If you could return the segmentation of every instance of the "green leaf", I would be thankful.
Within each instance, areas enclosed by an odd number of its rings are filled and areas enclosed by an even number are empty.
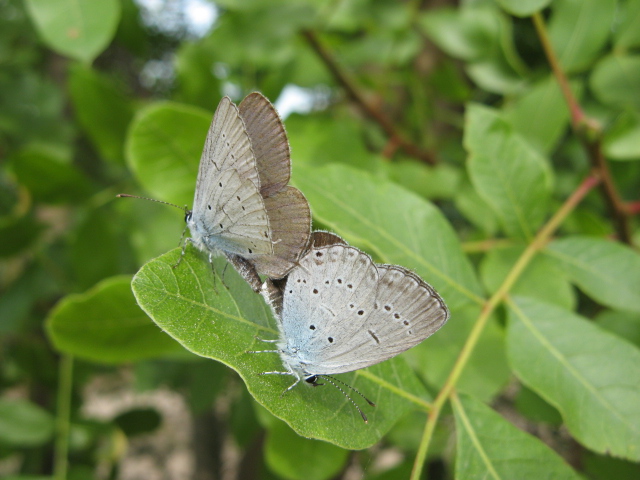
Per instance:
[[[314,217],[351,242],[363,248],[385,263],[398,264],[413,270],[438,290],[451,310],[470,302],[481,303],[481,289],[470,264],[463,252],[454,231],[441,213],[428,201],[386,180],[376,178],[362,171],[342,165],[334,164],[319,168],[298,165],[294,170],[293,182],[305,195],[309,201]]]
[[[582,470],[589,480],[608,480],[612,479],[621,480],[637,480],[640,476],[640,464],[623,460],[617,459],[607,455],[598,455],[589,451],[585,451],[581,461]]]
[[[177,90],[174,99],[178,101],[192,104],[207,109],[213,109],[220,99],[220,81],[214,74],[212,66],[216,61],[215,48],[209,37],[194,43],[190,42],[182,43],[176,53],[175,62]]]
[[[343,118],[332,118],[327,115],[292,115],[287,118],[286,124],[292,152],[295,159],[294,170],[300,165],[314,165],[319,166],[334,162],[338,159],[354,167],[375,171],[380,160],[367,151],[363,142],[358,140],[363,135],[361,122],[349,117]]]
[[[481,88],[498,94],[517,90],[522,81],[521,75],[526,71],[526,66],[519,57],[514,46],[511,21],[494,4],[476,2],[466,4],[457,10],[445,8],[426,12],[420,20],[419,24],[425,32],[438,46],[451,55],[469,62],[466,66],[467,73]]]
[[[441,388],[447,379],[480,313],[480,306],[470,306],[452,311],[451,318],[430,342],[424,342],[406,353],[411,365],[430,385]],[[508,383],[511,373],[507,365],[503,330],[493,318],[483,330],[478,342],[456,386],[459,390],[484,400],[490,400]]]
[[[539,153],[546,154],[552,150],[565,132],[569,123],[569,111],[556,79],[551,75],[530,87],[506,109],[504,117],[513,127],[515,131],[528,141]],[[573,83],[571,88],[578,99],[582,91],[581,84]]]
[[[54,427],[54,419],[51,414],[37,405],[25,400],[16,400],[0,399],[0,444],[21,447],[32,447],[42,445],[50,441],[53,435]]]
[[[120,235],[120,222],[112,222],[115,217],[113,209],[106,207],[95,209],[87,209],[84,217],[80,221],[70,246],[70,255],[72,270],[75,275],[75,287],[79,290],[84,290],[94,285],[99,281],[107,277],[119,274],[123,271],[134,269],[135,266],[126,265],[124,258],[124,251],[128,245]],[[100,254],[95,254],[98,247]]]
[[[562,419],[559,412],[553,407],[546,402],[538,395],[534,392],[526,387],[521,385],[514,402],[514,405],[518,411],[529,419],[536,422],[542,422],[557,426],[562,425]]]
[[[91,0],[26,0],[28,11],[40,36],[51,49],[61,54],[89,63],[107,47],[115,34],[120,14],[120,3],[116,0],[103,0],[98,2]]]
[[[627,112],[622,114],[610,128],[605,133],[603,144],[603,150],[608,159],[625,161],[628,160],[640,160],[640,119],[636,113]]]
[[[615,334],[629,342],[633,343],[640,348],[640,313],[634,312],[610,310],[605,310],[598,314],[594,321],[601,327],[606,330]]]
[[[552,14],[549,24],[549,36],[562,66],[567,72],[581,71],[590,65],[597,57],[606,44],[610,35],[617,5],[617,0],[555,0],[552,5]]]
[[[488,236],[493,236],[499,228],[498,219],[492,208],[487,204],[472,186],[467,176],[460,184],[454,200],[456,207],[467,220],[480,229]]]
[[[510,126],[495,110],[472,103],[467,110],[467,126],[465,130],[464,143],[469,155],[467,166],[471,180],[478,193],[494,210],[499,216],[506,233],[510,236],[523,239],[532,239],[537,228],[545,218],[550,195],[550,173],[546,160],[533,150],[522,138],[515,134]]]
[[[428,11],[420,18],[420,24],[429,38],[448,54],[454,57],[469,61],[484,59],[493,54],[499,42],[499,22],[496,15],[497,9],[485,6],[469,6],[461,9],[443,8]]]
[[[510,290],[510,295],[523,295],[570,309],[574,308],[576,300],[573,288],[561,269],[550,259],[539,254],[533,258],[521,274],[516,282]],[[491,250],[483,259],[480,268],[482,281],[489,292],[495,293],[505,279],[524,250],[524,246],[515,246]]]
[[[608,105],[619,107],[632,108],[636,110],[640,110],[640,83],[638,80],[640,77],[640,55],[613,54],[602,58],[594,68],[590,78],[590,86],[595,96],[602,102]]]
[[[624,2],[618,2],[617,18],[620,22],[614,32],[614,41],[616,50],[640,46],[640,29],[637,28],[640,23],[640,2],[634,0]]]
[[[452,198],[457,191],[459,186],[461,173],[459,169],[446,164],[441,164],[436,167],[432,167],[415,161],[384,162],[383,166],[386,170],[389,178],[404,187],[428,199],[435,199]]]
[[[300,437],[283,422],[278,422],[268,430],[264,448],[265,461],[270,470],[280,477],[292,480],[304,479],[309,480],[323,480],[334,478],[344,467],[348,458],[349,451],[321,441]]]
[[[180,205],[190,205],[193,199],[198,167],[206,135],[212,118],[212,114],[194,107],[168,102],[160,102],[149,106],[139,111],[129,129],[126,148],[128,164],[140,183],[153,197]]]
[[[465,395],[460,395],[459,399],[453,401],[457,436],[456,468],[455,477],[461,479],[534,479],[541,478],[558,480],[563,479],[580,480],[580,476],[568,466],[561,457],[537,438],[517,428],[487,406],[477,400]]]
[[[104,280],[86,293],[70,295],[61,300],[51,312],[46,323],[47,333],[56,350],[93,361],[107,363],[123,363],[170,354],[182,351],[181,347],[155,326],[136,304],[131,291],[129,276],[119,276]]]
[[[46,226],[31,214],[17,217],[12,216],[6,217],[0,217],[0,236],[3,240],[0,244],[0,258],[6,258],[11,257],[32,247],[40,237],[41,233],[46,230]]]
[[[19,182],[27,188],[36,201],[53,204],[70,203],[79,203],[89,195],[93,186],[91,182],[71,164],[44,149],[35,147],[29,147],[16,154],[11,160],[11,167]]]
[[[113,83],[110,79],[87,66],[80,64],[76,64],[70,69],[69,90],[77,117],[81,125],[103,158],[119,164],[124,164],[124,144],[128,126],[133,116],[133,108],[130,102],[125,96]]]
[[[559,410],[571,434],[581,443],[591,450],[636,461],[640,460],[640,416],[637,409],[640,404],[640,350],[623,340],[601,329],[588,320],[564,309],[524,297],[516,297],[510,306],[507,340],[507,350],[510,363],[519,378],[530,388]]]
[[[604,305],[619,309],[640,312],[640,255],[635,250],[618,243],[602,239],[584,236],[574,236],[554,241],[547,246],[545,253],[558,263],[567,276],[589,296]]]
[[[524,17],[530,16],[548,6],[551,2],[551,0],[497,0],[499,5],[511,14],[515,16]]]
[[[216,275],[204,256],[189,247],[178,268],[171,268],[180,259],[180,249],[176,249],[144,265],[134,278],[132,285],[138,303],[164,331],[193,353],[220,361],[239,373],[252,396],[272,413],[286,422],[300,435],[328,441],[344,448],[355,449],[367,448],[377,442],[405,412],[417,405],[423,405],[424,388],[402,358],[396,358],[363,370],[338,376],[343,381],[359,390],[376,404],[375,409],[354,397],[368,417],[369,423],[365,424],[356,409],[342,393],[330,385],[314,388],[303,382],[287,393],[282,392],[293,383],[290,376],[270,375],[260,376],[264,372],[285,370],[277,353],[249,353],[254,350],[273,350],[271,345],[260,342],[256,337],[267,339],[277,337],[278,333],[269,309],[262,300],[232,268],[225,268],[226,261],[219,259],[214,261]]]

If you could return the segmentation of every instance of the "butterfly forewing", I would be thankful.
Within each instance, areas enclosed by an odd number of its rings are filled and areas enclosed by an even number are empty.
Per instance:
[[[194,221],[197,227],[197,231],[202,233],[203,241],[210,250],[217,249],[251,259],[252,255],[265,255],[273,253],[273,245],[269,234],[270,230],[269,221],[263,199],[253,182],[240,177],[236,170],[230,169],[222,172],[216,176],[217,188],[210,189],[208,198],[203,198],[202,211],[196,216],[194,210]]]
[[[244,122],[252,144],[260,178],[261,192],[264,197],[271,196],[286,186],[290,177],[290,148],[284,126],[277,112],[268,99],[257,91],[248,95],[239,105],[240,114]]]
[[[210,196],[210,189],[219,188],[218,177],[228,170],[236,170],[242,179],[250,181],[260,190],[260,181],[257,166],[250,139],[237,108],[228,97],[224,97],[217,108],[206,138],[200,162],[193,208],[194,215],[201,212]]]

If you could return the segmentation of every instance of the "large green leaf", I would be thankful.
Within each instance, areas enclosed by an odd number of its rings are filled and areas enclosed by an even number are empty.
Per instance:
[[[572,72],[581,70],[589,66],[606,44],[610,35],[618,0],[555,0],[552,5],[552,14],[549,24],[549,35],[563,68],[567,71]]]
[[[120,2],[116,0],[26,0],[28,10],[38,32],[47,45],[53,50],[61,54],[89,63],[107,47],[115,34],[120,14]]]
[[[126,148],[128,163],[141,185],[157,199],[183,205],[190,205],[193,200],[198,167],[205,139],[213,115],[205,110],[181,104],[166,102],[159,102],[139,111],[129,129]]]
[[[97,149],[105,159],[120,164],[124,164],[124,146],[127,129],[133,115],[133,108],[131,102],[114,84],[109,78],[86,66],[79,64],[73,66],[70,71],[69,84],[69,90],[77,117],[82,127],[87,133]]]
[[[420,399],[425,396],[424,388],[403,359],[398,358],[352,373],[339,376],[341,380],[356,388],[377,404],[375,408],[369,406],[354,392],[354,397],[368,417],[369,423],[365,424],[356,409],[344,395],[330,385],[313,388],[304,382],[283,395],[283,391],[293,382],[290,376],[271,375],[261,376],[262,372],[285,370],[280,357],[274,353],[249,353],[256,350],[273,350],[273,345],[260,342],[257,338],[272,339],[277,337],[277,330],[269,309],[260,297],[221,259],[215,262],[215,274],[204,256],[189,248],[178,267],[172,267],[180,257],[180,249],[176,249],[144,265],[134,278],[132,285],[138,304],[163,330],[193,353],[220,361],[238,372],[257,401],[303,436],[325,440],[346,448],[361,449],[376,443],[407,410],[423,403]]]
[[[467,110],[467,127],[465,131],[464,142],[469,154],[467,165],[472,182],[479,194],[495,211],[501,219],[504,229],[509,236],[525,239],[532,239],[536,229],[544,220],[551,191],[550,171],[545,159],[535,152],[531,146],[513,131],[512,127],[495,110],[476,104],[470,104]]]
[[[564,309],[524,297],[516,297],[510,308],[507,342],[507,350],[510,363],[517,375],[524,383],[559,410],[571,434],[580,442],[592,450],[636,461],[640,459],[640,351],[635,346],[601,329],[588,320]]]
[[[108,363],[120,363],[156,357],[182,351],[181,347],[158,329],[137,305],[131,293],[130,284],[130,276],[119,276],[104,280],[86,293],[70,295],[61,300],[49,315],[46,325],[49,338],[57,350],[93,361]]]
[[[569,122],[569,110],[563,97],[556,78],[550,75],[533,85],[507,107],[504,118],[513,126],[515,130],[540,152],[545,154],[551,151],[565,132]],[[581,83],[572,83],[572,89],[578,98],[581,93]]]
[[[554,241],[548,245],[545,251],[548,256],[558,263],[567,276],[587,294],[604,305],[619,309],[640,312],[640,255],[634,250],[618,243],[598,238],[582,236],[574,236]]]
[[[499,223],[497,215],[491,207],[483,199],[473,187],[468,178],[465,178],[460,184],[454,199],[456,208],[471,223],[483,231],[486,236],[493,236],[499,228]]]
[[[298,165],[294,170],[293,182],[305,195],[309,201],[314,217],[350,241],[362,247],[385,263],[398,264],[413,270],[437,289],[452,310],[469,302],[481,303],[481,289],[470,264],[463,252],[455,233],[446,219],[431,203],[387,180],[376,178],[362,171],[341,165],[335,164],[319,168]]]
[[[638,80],[640,77],[640,55],[613,54],[606,57],[602,58],[594,68],[590,78],[590,85],[596,97],[605,104],[618,107],[630,107],[637,110],[640,109],[640,83]]]
[[[490,479],[494,480],[529,479],[578,480],[582,478],[568,466],[560,456],[535,437],[517,428],[487,406],[472,397],[460,395],[459,399],[453,402],[457,433],[456,478],[463,479]]]

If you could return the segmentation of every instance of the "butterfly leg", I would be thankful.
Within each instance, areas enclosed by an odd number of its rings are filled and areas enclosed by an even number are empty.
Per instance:
[[[216,276],[216,272],[215,267],[213,261],[213,254],[210,252],[208,257],[210,266],[211,266],[213,277],[213,288],[216,295],[218,294],[217,287]]]
[[[194,243],[193,242],[192,238],[188,237],[187,237],[184,242],[180,256],[177,262],[173,265],[172,264],[172,268],[177,268],[179,264],[180,264],[186,252],[187,244],[192,243]]]
[[[257,336],[253,337],[260,341],[266,343],[276,343],[280,340],[278,339],[263,339]]]

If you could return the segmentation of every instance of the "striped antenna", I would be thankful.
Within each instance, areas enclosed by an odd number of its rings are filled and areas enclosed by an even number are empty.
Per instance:
[[[175,207],[184,211],[188,214],[189,211],[187,207],[181,207],[175,204],[163,201],[141,196],[126,194],[119,194],[115,196],[118,198],[134,198],[146,200],[171,206]]]

